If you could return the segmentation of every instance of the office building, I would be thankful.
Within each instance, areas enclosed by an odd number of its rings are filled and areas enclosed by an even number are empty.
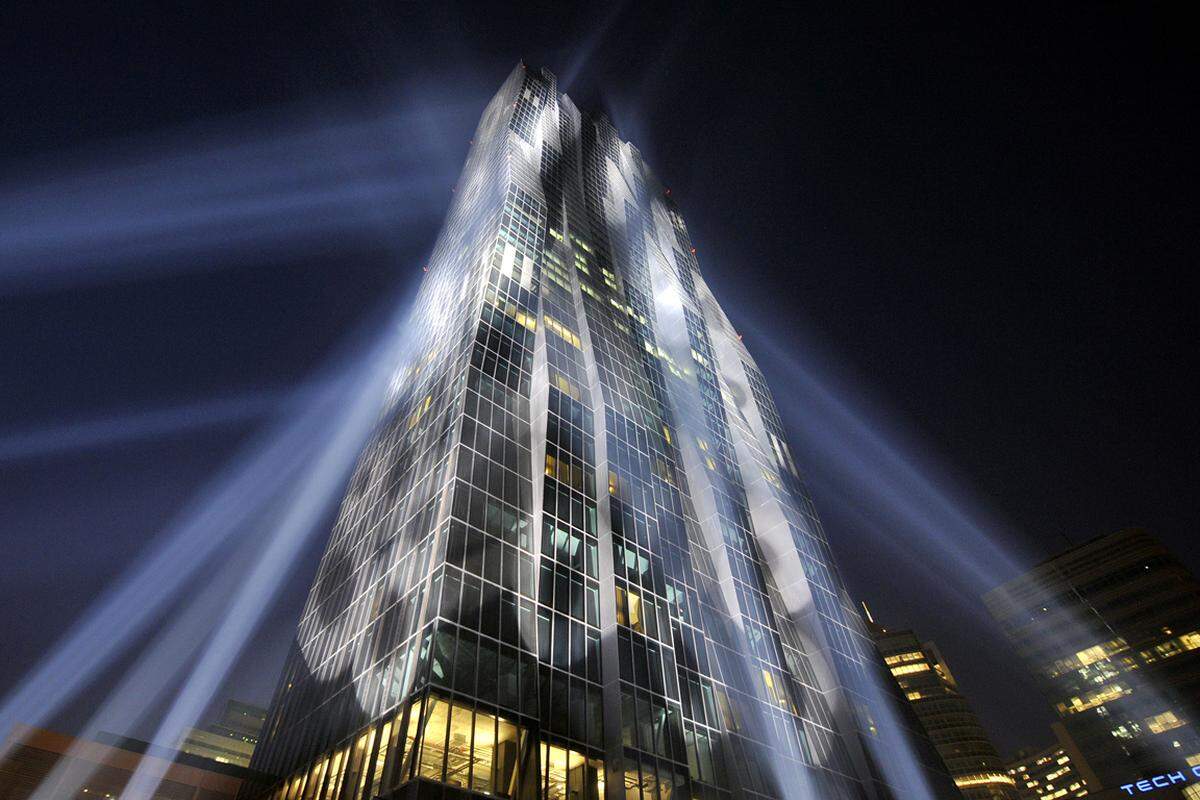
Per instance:
[[[1067,732],[1098,779],[1092,790],[1115,789],[1143,778],[1200,765],[1200,735],[1196,726],[1200,704],[1200,586],[1190,572],[1160,543],[1143,530],[1132,529],[1100,537],[1063,552],[986,595],[985,602],[1035,676]]]
[[[910,742],[870,679],[879,659],[843,589],[824,531],[804,490],[766,381],[699,273],[696,249],[672,196],[605,117],[583,114],[558,89],[553,74],[517,66],[483,113],[416,303],[412,361],[398,366],[388,413],[355,471],[317,575],[252,764],[284,778],[272,797],[288,800],[484,796],[553,800],[667,800],[672,797],[890,797],[887,782],[906,782],[895,797],[932,797],[949,782],[926,741]]]
[[[271,780],[245,769],[173,751],[156,748],[144,742],[112,736],[103,741],[89,741],[42,729],[17,724],[2,749],[6,755],[0,760],[0,800],[27,800],[37,793],[55,800],[94,800],[119,798],[143,759],[156,761],[164,777],[146,800],[233,800],[244,790],[248,795],[268,788]]]
[[[266,713],[265,709],[235,700],[229,700],[218,721],[205,727],[192,729],[177,748],[182,752],[248,768],[251,756],[258,741]]]
[[[966,800],[1017,800],[1018,796],[1014,783],[980,721],[961,692],[947,664],[934,644],[922,641],[913,631],[875,628],[875,644]]]
[[[1077,798],[1089,795],[1089,775],[1094,786],[1096,780],[1089,767],[1082,759],[1060,722],[1052,725],[1056,737],[1056,743],[1042,750],[1019,750],[1007,766],[1007,772],[1013,779],[1020,792],[1021,800],[1058,800],[1062,798]]]

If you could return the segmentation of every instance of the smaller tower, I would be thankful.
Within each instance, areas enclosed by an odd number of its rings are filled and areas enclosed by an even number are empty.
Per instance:
[[[1013,777],[1006,773],[1005,765],[967,700],[961,692],[944,658],[932,642],[924,642],[911,630],[890,631],[874,626],[875,642],[888,667],[944,762],[959,789],[967,800],[1019,800]]]
[[[985,595],[984,602],[1026,664],[1097,778],[1091,790],[1117,790],[1200,761],[1200,583],[1170,551],[1143,529],[1129,529],[1096,538],[1062,552]]]

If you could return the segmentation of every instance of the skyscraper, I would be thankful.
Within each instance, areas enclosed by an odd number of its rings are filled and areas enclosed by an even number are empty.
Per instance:
[[[967,800],[1017,800],[1018,794],[1014,784],[988,735],[958,685],[937,647],[932,642],[924,642],[911,630],[889,630],[878,628],[875,637],[877,647],[936,748],[959,789]]]
[[[417,302],[413,360],[398,369],[388,413],[353,476],[301,620],[253,765],[286,778],[273,795],[284,800],[477,794],[534,800],[669,800],[672,796],[886,797],[890,781],[906,797],[947,796],[928,742],[910,743],[873,677],[878,659],[841,585],[821,524],[804,490],[766,382],[698,272],[695,248],[672,197],[604,116],[585,116],[557,88],[553,74],[517,66],[484,112]]]
[[[1200,764],[1200,586],[1190,572],[1163,546],[1143,530],[1132,529],[1097,538],[1063,552],[985,596],[985,602],[1029,667],[1099,782],[1089,790],[1116,789],[1142,778]]]
[[[264,709],[235,700],[228,700],[219,721],[201,728],[193,728],[178,746],[179,751],[241,766],[248,766],[251,756],[260,736],[266,713]]]
[[[1089,767],[1082,759],[1074,743],[1066,733],[1061,723],[1056,722],[1051,726],[1057,740],[1053,745],[1037,751],[1025,750],[1019,751],[1007,766],[1007,772],[1014,780],[1020,791],[1021,800],[1058,800],[1062,798],[1077,798],[1089,795],[1089,779],[1093,785],[1097,782]]]

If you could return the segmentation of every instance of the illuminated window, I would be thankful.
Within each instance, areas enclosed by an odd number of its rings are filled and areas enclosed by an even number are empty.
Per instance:
[[[325,769],[328,765],[328,758],[326,760],[314,765],[311,771],[305,787],[303,796],[304,800],[312,800],[316,797],[316,793],[322,782]]]
[[[334,754],[331,762],[330,775],[323,796],[325,800],[332,800],[337,797],[341,787],[341,781],[343,774],[344,762],[348,753],[348,749],[344,749]]]
[[[1101,645],[1098,645],[1076,652],[1075,657],[1083,667],[1106,658],[1105,648]]]
[[[913,664],[908,664],[892,668],[891,671],[894,676],[899,676],[918,672],[929,671],[931,667],[926,663],[917,663]]]
[[[554,380],[555,385],[562,391],[576,401],[580,401],[582,397],[582,393],[579,387],[560,374],[556,374]]]
[[[955,784],[960,788],[964,788],[996,784],[1010,786],[1016,785],[1012,778],[1007,775],[1000,773],[989,773],[991,772],[955,778]]]
[[[1113,684],[1100,690],[1091,693],[1084,697],[1072,697],[1065,703],[1060,703],[1056,706],[1061,713],[1079,713],[1104,704],[1120,697],[1128,692],[1120,684]]]
[[[439,698],[430,698],[423,727],[420,767],[420,777],[441,782],[445,763],[446,734],[449,724],[449,703]]]
[[[356,785],[360,771],[365,768],[363,761],[370,754],[365,752],[366,738],[365,732],[358,737],[353,746],[347,747],[346,754],[343,764],[343,774],[340,778],[346,786],[352,787]],[[336,797],[336,794],[330,793],[330,797]]]
[[[389,750],[392,722],[386,722],[380,732],[378,751],[372,773],[372,782],[369,797],[374,797],[378,794],[382,780],[383,772]]]
[[[369,761],[374,745],[376,730],[372,728],[359,738],[359,744],[363,745],[361,759],[356,758],[359,770],[357,790],[353,797],[361,797],[366,786],[370,770],[370,765]]]
[[[630,590],[627,595],[629,616],[629,626],[634,630],[638,632],[644,632],[641,600],[640,595],[632,590]]]
[[[547,800],[603,800],[604,782],[604,766],[601,760],[587,758],[581,753],[553,744],[541,743],[540,756],[545,791],[543,797]]]
[[[1159,734],[1172,729],[1180,727],[1186,723],[1179,719],[1173,711],[1167,711],[1146,719],[1146,724],[1150,731],[1155,734]]]
[[[776,686],[774,678],[770,671],[763,669],[761,672],[763,684],[770,702],[774,704],[778,704],[780,699]]]
[[[429,719],[424,725],[420,777],[505,798],[513,798],[529,793],[520,791],[521,781],[520,766],[525,745],[526,731],[522,726],[482,710],[474,711],[466,705],[431,696],[429,700]],[[532,790],[531,775],[526,778],[527,789]],[[444,777],[438,766],[444,766]]]
[[[544,315],[545,322],[547,329],[553,332],[565,341],[577,349],[582,349],[581,341],[578,335],[558,321],[548,315]]]
[[[626,770],[624,774],[625,796],[626,800],[640,800],[640,779],[636,763],[632,763]]]
[[[518,766],[520,753],[523,747],[524,729],[500,717],[497,722],[497,730],[493,758],[493,770],[492,791],[499,796],[509,798],[516,797],[519,784]]]
[[[546,782],[546,800],[566,800],[567,772],[567,757],[569,751],[563,748],[543,743],[541,747],[543,768]]]
[[[400,768],[399,779],[393,780],[393,784],[399,784],[409,777],[412,764],[415,758],[414,746],[420,727],[420,721],[423,705],[423,701],[419,701],[410,709],[408,724],[404,737],[403,755]]]
[[[885,664],[891,665],[920,660],[924,659],[924,653],[920,651],[909,651],[907,652],[892,655],[885,657]]]
[[[448,738],[445,757],[446,770],[445,784],[466,788],[471,764],[472,714],[471,709],[456,703],[451,708]]]
[[[493,790],[495,738],[495,717],[481,712],[475,714],[473,747],[474,751],[471,784],[471,790],[490,794]]]

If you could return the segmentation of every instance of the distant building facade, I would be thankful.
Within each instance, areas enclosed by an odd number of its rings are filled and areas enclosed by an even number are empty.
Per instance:
[[[1022,750],[1007,764],[1007,772],[1013,779],[1020,793],[1021,800],[1054,800],[1085,797],[1089,795],[1089,781],[1090,769],[1082,759],[1060,723],[1052,725],[1057,738],[1055,744],[1040,750]],[[1092,775],[1092,785],[1096,782]]]
[[[1200,607],[1200,583],[1161,543],[1139,528],[1097,538],[1043,562],[1028,573],[988,593],[983,600],[1030,669],[1095,775],[1100,789],[1117,789],[1143,778],[1200,765]]]
[[[111,743],[82,740],[52,731],[17,724],[2,748],[6,755],[0,761],[0,800],[27,800],[41,788],[55,800],[111,800],[120,796],[143,759],[160,761],[164,777],[147,800],[234,800],[240,791],[267,785],[268,780],[247,770],[168,750],[159,751],[143,742],[113,738]]]
[[[1018,800],[1013,778],[1005,771],[1004,764],[978,718],[961,692],[947,664],[933,643],[923,641],[911,630],[892,631],[876,627],[875,634],[877,647],[966,800]]]
[[[178,747],[181,752],[243,767],[248,767],[267,714],[265,709],[235,700],[229,700],[218,722],[205,727],[192,729]]]

